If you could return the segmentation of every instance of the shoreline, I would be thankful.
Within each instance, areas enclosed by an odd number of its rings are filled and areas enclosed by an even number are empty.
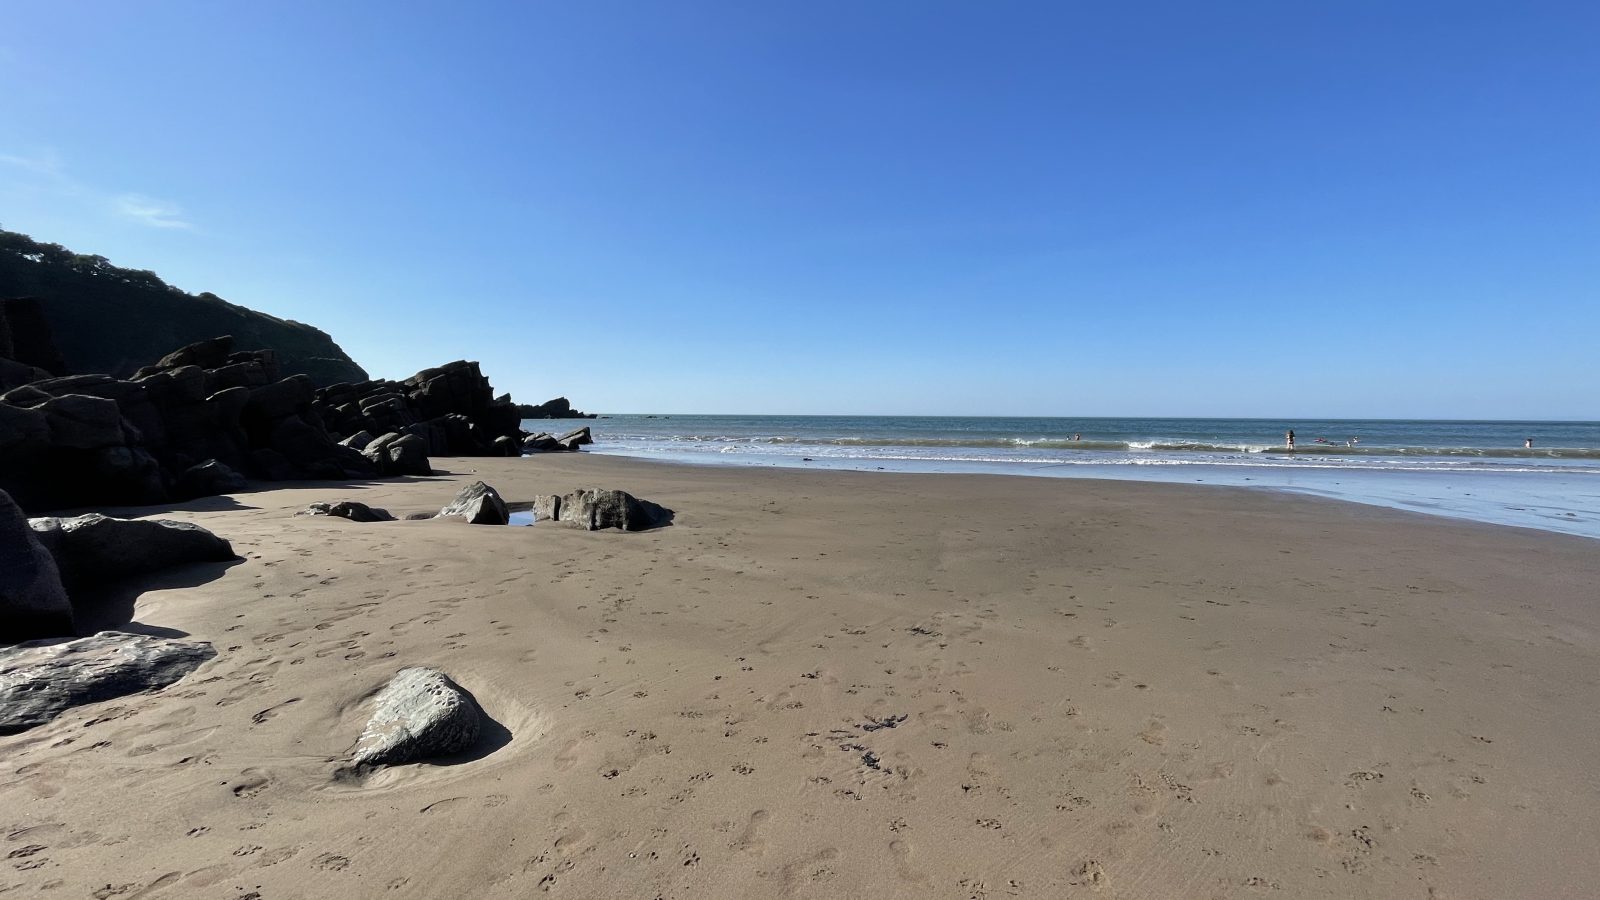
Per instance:
[[[0,838],[12,858],[0,885],[83,894],[107,885],[187,896],[430,896],[927,897],[1250,897],[1589,897],[1600,883],[1600,861],[1586,850],[1600,822],[1592,773],[1600,768],[1600,728],[1591,706],[1600,681],[1600,563],[1589,540],[1269,491],[1215,491],[1208,485],[688,465],[576,453],[435,460],[448,474],[393,481],[293,484],[179,504],[99,511],[192,520],[231,540],[244,561],[151,580],[115,597],[137,625],[213,643],[219,656],[170,689],[77,708],[42,728],[0,739]],[[471,691],[508,737],[481,758],[404,767],[354,786],[332,776],[363,723],[371,690],[407,665],[437,665]],[[368,524],[292,516],[311,501],[359,500],[400,514],[433,512],[474,478],[493,484],[511,504],[584,486],[620,488],[675,510],[674,526],[635,534],[412,521]],[[474,833],[440,859],[441,835]]]
[[[1600,476],[1576,473],[1561,481],[1545,475],[1525,480],[1516,474],[1488,471],[1439,473],[1341,470],[1328,472],[1290,467],[1261,468],[1195,464],[1183,467],[968,461],[925,461],[887,458],[811,459],[773,455],[675,455],[612,448],[599,443],[586,451],[595,455],[695,467],[769,469],[941,475],[991,475],[1053,479],[1246,488],[1350,503],[1434,517],[1600,540]],[[1445,478],[1479,480],[1474,489],[1493,479],[1501,480],[1500,491],[1455,491],[1456,485],[1442,485]],[[1552,509],[1576,496],[1588,499],[1578,507],[1540,513],[1535,507]],[[1344,487],[1348,481],[1366,489]]]

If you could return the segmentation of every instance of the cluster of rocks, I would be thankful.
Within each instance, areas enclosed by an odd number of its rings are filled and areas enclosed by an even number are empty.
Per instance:
[[[395,443],[412,437],[423,456],[519,456],[523,435],[517,410],[509,395],[495,396],[487,378],[483,376],[477,362],[459,361],[425,370],[403,381],[373,380],[355,384],[341,383],[316,391],[313,405],[330,434],[347,446],[369,450],[392,436]],[[381,460],[384,454],[368,454]]]
[[[541,404],[518,404],[517,410],[521,419],[561,419],[584,418],[591,419],[598,418],[596,414],[586,413],[573,409],[569,400],[565,397],[558,397]]]
[[[229,542],[194,524],[162,519],[127,520],[92,514],[67,518],[27,518],[9,495],[0,490],[0,641],[73,635],[80,589],[190,563],[237,559]]]
[[[32,342],[26,360],[0,358],[0,486],[28,510],[99,504],[147,504],[243,491],[249,477],[266,480],[341,479],[432,474],[430,456],[516,456],[527,450],[574,450],[593,441],[587,427],[558,437],[523,433],[517,409],[507,394],[496,397],[476,362],[460,361],[423,371],[403,381],[376,380],[317,388],[305,374],[282,378],[274,350],[234,351],[232,337],[224,336],[183,347],[123,380],[107,375],[56,376],[34,363],[45,360]],[[18,337],[38,329],[23,309],[0,330],[0,357]]]
[[[233,351],[231,337],[222,337],[181,348],[124,380],[105,375],[74,375],[33,380],[0,394],[0,488],[9,491],[24,508],[36,509],[105,503],[142,504],[243,490],[246,475],[272,480],[371,477],[379,468],[359,452],[339,445],[327,432],[313,406],[315,388],[304,374],[280,379],[274,351]]]
[[[581,447],[593,443],[590,427],[586,426],[558,436],[543,432],[529,435],[523,438],[521,445],[523,452],[578,451]]]

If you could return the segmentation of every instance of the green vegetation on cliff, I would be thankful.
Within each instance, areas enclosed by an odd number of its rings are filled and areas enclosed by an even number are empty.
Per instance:
[[[284,375],[305,374],[319,385],[365,381],[368,375],[324,332],[306,324],[278,318],[230,303],[210,293],[189,294],[165,283],[151,271],[119,268],[100,256],[75,253],[58,245],[40,243],[23,234],[0,230],[0,297],[37,296],[65,363],[72,373],[104,373],[123,378],[182,346],[223,335],[233,335],[236,350],[274,349]]]

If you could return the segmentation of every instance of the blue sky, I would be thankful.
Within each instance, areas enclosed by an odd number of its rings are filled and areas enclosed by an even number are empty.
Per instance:
[[[1600,418],[1600,4],[1589,2],[834,3],[123,3],[14,3],[0,39],[0,224],[326,330],[375,375],[397,377],[452,358],[479,358],[496,386],[532,402],[563,393],[586,410],[679,412]]]

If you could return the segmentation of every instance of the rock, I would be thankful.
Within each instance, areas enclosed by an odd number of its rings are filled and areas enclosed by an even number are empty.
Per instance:
[[[554,437],[546,433],[529,436],[522,441],[523,450],[527,452],[541,452],[562,451],[567,449],[559,444]]]
[[[320,502],[312,504],[296,515],[339,517],[363,523],[393,521],[395,517],[385,509],[371,507],[362,503],[351,501],[340,501],[333,503]]]
[[[493,444],[494,455],[513,457],[522,455],[519,441],[515,437],[508,435],[503,435],[494,439]]]
[[[510,521],[506,505],[496,490],[481,481],[476,481],[462,489],[450,504],[440,510],[438,517],[461,517],[470,524],[485,525],[506,525]]]
[[[547,495],[536,497],[533,504],[536,521],[554,520],[590,530],[617,528],[627,531],[640,531],[671,525],[674,512],[652,502],[639,499],[623,491],[594,489],[583,489],[557,497]]]
[[[532,509],[535,523],[542,521],[558,521],[561,499],[561,495],[539,495],[533,500]]]
[[[338,442],[343,446],[359,451],[365,450],[375,439],[371,433],[365,430],[361,430]]]
[[[380,473],[387,475],[431,475],[432,471],[423,440],[415,435],[403,435],[391,432],[372,441],[362,453],[366,458],[376,464]]]
[[[16,640],[72,634],[74,630],[73,609],[62,583],[54,558],[39,540],[20,509],[8,494],[0,490],[0,640]]]
[[[52,398],[34,407],[45,415],[53,448],[89,450],[123,445],[127,442],[122,427],[122,418],[116,402],[88,395],[70,394]]]
[[[63,641],[35,641],[0,650],[0,734],[15,734],[44,724],[71,707],[165,687],[180,679],[216,654],[210,643],[169,639],[146,635],[107,631],[89,637]]]
[[[593,442],[589,426],[585,426],[563,435],[556,439],[558,443],[565,445],[569,445],[573,447],[592,444]]]
[[[538,419],[597,418],[595,414],[584,413],[573,409],[568,399],[564,397],[559,397],[544,403],[535,405],[522,404],[515,407],[521,419]]]
[[[353,751],[349,770],[358,773],[380,766],[398,765],[421,759],[459,753],[477,742],[481,727],[481,712],[475,700],[440,670],[412,666],[401,670],[375,695],[373,712]]]
[[[239,492],[248,489],[248,483],[242,475],[216,459],[210,459],[184,470],[175,483],[171,492],[179,499],[188,499]]]
[[[236,560],[229,542],[192,523],[160,519],[133,520],[110,518],[98,513],[70,518],[37,518],[28,520],[32,530],[54,557],[64,582],[69,586],[112,580],[196,562]]]

